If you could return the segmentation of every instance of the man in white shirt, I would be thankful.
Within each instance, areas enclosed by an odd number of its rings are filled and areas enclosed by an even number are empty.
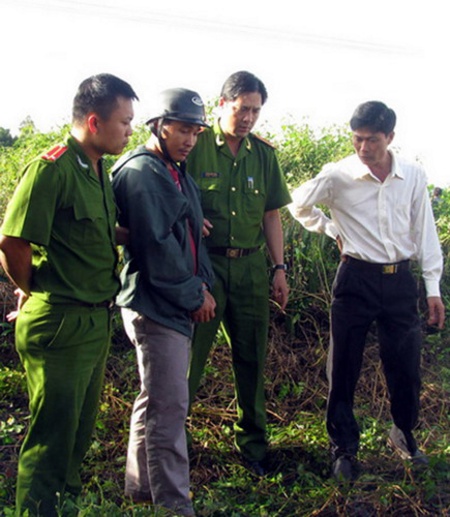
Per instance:
[[[379,101],[369,101],[358,106],[350,122],[356,154],[323,168],[319,175],[294,190],[290,212],[307,230],[325,233],[337,241],[342,257],[334,282],[331,310],[331,339],[327,367],[329,390],[327,405],[327,430],[330,438],[334,478],[349,481],[356,479],[359,469],[356,457],[359,444],[359,429],[353,414],[354,391],[359,377],[367,333],[373,321],[377,324],[380,353],[390,397],[393,424],[388,442],[401,457],[417,463],[427,463],[427,457],[418,449],[412,432],[417,423],[419,410],[421,327],[417,307],[418,293],[415,279],[410,271],[410,260],[417,260],[421,268],[426,288],[429,314],[428,324],[444,328],[445,309],[440,296],[439,283],[442,271],[442,256],[427,189],[426,175],[418,163],[405,161],[387,148],[393,140],[396,117],[394,111]],[[329,207],[331,219],[314,205],[321,204]]]

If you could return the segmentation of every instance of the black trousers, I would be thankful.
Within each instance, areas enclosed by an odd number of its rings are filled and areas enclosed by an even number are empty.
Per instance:
[[[417,304],[418,296],[416,282],[407,265],[403,265],[396,273],[384,274],[382,268],[351,259],[340,264],[333,286],[333,294],[331,310],[331,340],[327,366],[329,389],[327,405],[327,429],[330,439],[333,459],[344,454],[356,454],[359,446],[359,429],[353,413],[354,392],[360,373],[366,338],[371,324],[375,321],[377,325],[380,354],[386,379],[394,424],[408,435],[416,425],[419,411],[421,330]]]

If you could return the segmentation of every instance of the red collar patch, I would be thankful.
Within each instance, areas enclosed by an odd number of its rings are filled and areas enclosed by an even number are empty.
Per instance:
[[[42,159],[53,162],[60,158],[67,150],[69,146],[63,145],[56,145],[56,146],[47,152],[46,154],[42,155]]]

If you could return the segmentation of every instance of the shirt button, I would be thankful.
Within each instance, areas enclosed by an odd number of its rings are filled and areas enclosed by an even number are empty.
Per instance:
[[[231,191],[234,192],[236,191],[236,187],[231,187]]]
[[[260,193],[258,192],[260,191],[256,189],[254,192],[256,194]]]
[[[237,214],[235,213],[237,212],[233,211],[230,213],[234,216]]]

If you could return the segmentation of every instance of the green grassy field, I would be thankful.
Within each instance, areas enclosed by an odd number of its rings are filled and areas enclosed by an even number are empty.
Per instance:
[[[449,419],[450,362],[449,349],[438,334],[427,334],[423,357],[422,412],[417,437],[431,459],[429,467],[418,470],[397,458],[385,443],[390,424],[388,399],[377,351],[376,336],[372,335],[357,393],[355,405],[362,431],[361,448],[362,475],[352,486],[341,486],[329,478],[328,444],[324,423],[324,409],[327,389],[324,371],[326,358],[327,324],[325,318],[320,329],[305,321],[297,321],[298,334],[285,332],[287,317],[277,315],[271,329],[267,367],[267,403],[270,443],[270,474],[261,480],[244,468],[234,447],[232,424],[236,417],[229,349],[223,338],[219,339],[188,425],[194,438],[191,454],[192,489],[197,513],[201,516],[319,516],[448,515],[450,506]],[[134,505],[123,494],[123,485],[128,426],[132,403],[138,388],[134,351],[123,335],[117,314],[115,339],[110,356],[104,391],[94,440],[83,468],[85,489],[79,501],[65,501],[60,515],[101,516],[133,516],[156,515],[150,507]],[[0,347],[2,360],[0,371],[0,487],[0,507],[6,516],[12,515],[17,458],[20,442],[27,425],[27,401],[24,377],[12,345],[12,333],[4,330]]]

